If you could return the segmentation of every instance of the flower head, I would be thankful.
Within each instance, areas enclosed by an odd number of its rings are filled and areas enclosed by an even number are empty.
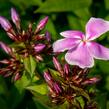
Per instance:
[[[24,30],[21,26],[20,18],[18,13],[17,12],[14,8],[11,8],[11,18],[13,22],[15,25],[15,27],[12,26],[10,22],[6,19],[4,17],[0,16],[0,23],[3,28],[11,39],[15,41],[14,44],[15,46],[13,48],[15,53],[17,53],[22,56],[25,57],[30,56],[28,55],[33,55],[31,56],[35,57],[36,61],[38,61],[38,62],[43,60],[42,55],[43,55],[45,51],[46,53],[44,54],[50,54],[52,49],[51,47],[50,40],[50,33],[48,32],[43,33],[45,34],[41,33],[40,33],[43,28],[44,30],[44,26],[45,27],[48,20],[48,16],[44,18],[40,21],[39,22],[35,29],[33,29],[33,27],[32,23],[29,23],[28,28],[27,26],[27,30]],[[3,45],[1,43],[1,45],[3,49]],[[4,48],[6,52],[6,50],[8,48]],[[14,29],[15,28],[17,29]]]
[[[55,57],[53,57],[53,62],[55,69],[56,70],[52,70],[48,69],[50,70],[44,72],[44,77],[46,82],[48,86],[49,92],[49,97],[52,99],[50,99],[52,103],[57,104],[61,104],[65,102],[68,103],[72,104],[72,106],[77,106],[78,108],[78,105],[73,105],[76,99],[81,96],[82,97],[87,99],[84,100],[88,100],[88,101],[85,106],[86,107],[92,106],[92,104],[89,105],[89,104],[91,101],[92,96],[91,96],[89,91],[87,90],[87,86],[95,84],[100,81],[100,78],[98,77],[88,77],[89,71],[89,69],[85,68],[87,69],[82,69],[77,66],[72,67],[68,64],[66,63],[64,64],[59,62],[59,60]]]
[[[58,94],[62,93],[62,89],[59,83],[53,79],[53,78],[49,71],[45,71],[47,72],[44,72],[44,77],[47,83],[51,94],[56,95],[60,95]]]
[[[20,60],[18,59],[17,58],[13,52],[12,48],[11,48],[4,43],[2,42],[0,42],[0,48],[1,48],[10,56],[9,59],[0,60],[0,64],[6,65],[4,67],[0,67],[0,74],[4,76],[5,77],[12,76],[12,80],[15,81],[19,79],[20,79],[21,76],[24,69],[24,67]]]
[[[93,66],[94,64],[94,58],[96,59],[109,60],[109,49],[104,47],[101,45],[95,42],[92,41],[97,38],[104,33],[108,31],[109,31],[109,22],[99,18],[94,18],[92,17],[88,22],[86,25],[86,34],[85,34],[80,31],[75,31],[71,30],[62,32],[60,34],[65,38],[60,40],[59,40],[54,43],[53,46],[54,52],[64,52],[65,50],[69,50],[68,51],[65,56],[66,61],[70,64],[73,65],[77,65],[82,68],[89,68]]]

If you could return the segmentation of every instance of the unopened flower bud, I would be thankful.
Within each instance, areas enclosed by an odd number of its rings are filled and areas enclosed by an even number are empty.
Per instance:
[[[39,30],[42,30],[45,26],[48,20],[48,16],[46,16],[46,17],[42,19],[39,23],[37,27]]]
[[[47,82],[51,80],[52,78],[50,73],[48,72],[44,72],[44,77],[46,81]]]
[[[62,92],[61,88],[59,84],[55,82],[53,85],[53,87],[57,94],[61,93]]]
[[[93,84],[98,83],[96,82],[100,81],[100,78],[94,77],[92,78],[90,78],[82,82],[82,85]]]
[[[53,62],[55,67],[61,74],[63,77],[63,71],[61,65],[55,56],[54,58],[53,56]]]
[[[37,61],[43,61],[43,59],[41,55],[36,55],[35,57]]]
[[[40,52],[44,49],[46,45],[44,44],[37,44],[34,48],[36,52]]]
[[[5,60],[1,60],[0,63],[5,64],[9,64],[10,62],[8,60],[4,59]]]
[[[65,64],[64,67],[64,71],[66,75],[69,75],[70,69],[68,64]]]
[[[0,23],[2,27],[5,31],[9,31],[12,27],[12,26],[8,20],[1,16],[0,17]]]
[[[29,32],[32,32],[32,23],[29,23],[28,28]]]
[[[47,31],[46,30],[45,36],[47,41],[51,41],[51,36],[49,32]]]
[[[11,48],[7,46],[7,45],[2,42],[0,42],[0,48],[2,48],[7,54],[11,54],[12,52]]]
[[[19,16],[17,12],[14,8],[11,8],[11,17],[13,22],[16,26],[16,27],[20,28],[20,20]]]
[[[13,81],[18,81],[16,80],[20,79],[20,77],[21,77],[19,73],[16,73],[13,79],[15,80]]]
[[[7,34],[11,39],[16,41],[17,39],[16,35],[13,29],[12,29],[8,32],[7,33]]]

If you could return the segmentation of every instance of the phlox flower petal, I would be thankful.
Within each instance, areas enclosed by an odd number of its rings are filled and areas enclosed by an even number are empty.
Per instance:
[[[94,64],[94,62],[93,57],[89,51],[88,46],[87,48],[87,44],[81,43],[80,43],[78,47],[74,50],[74,48],[72,51],[72,49],[67,52],[65,56],[66,61],[70,64],[73,65],[77,65],[82,68],[87,68],[85,67],[89,68],[93,66]]]
[[[90,47],[89,45],[89,49],[95,59],[109,60],[109,48],[107,48],[95,42],[91,42]]]
[[[93,40],[99,37],[101,37],[99,36],[106,32],[109,31],[109,21],[106,21],[100,18],[92,18],[94,17],[90,18],[90,19],[86,25],[86,39]]]

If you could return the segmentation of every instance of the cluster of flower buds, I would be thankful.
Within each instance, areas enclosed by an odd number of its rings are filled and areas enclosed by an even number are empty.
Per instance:
[[[11,57],[9,59],[5,59],[0,61],[0,64],[2,64],[6,67],[1,67],[0,70],[0,74],[4,76],[5,77],[11,76],[12,74],[12,81],[14,81],[18,80],[21,76],[24,68],[23,64],[19,61],[20,60],[16,58],[15,54],[14,54],[12,49],[8,46],[2,42],[0,42],[0,47],[4,49],[3,50]]]
[[[82,107],[81,107],[79,102],[77,98],[78,97],[80,96],[84,98],[83,99],[87,100],[88,101],[84,103],[86,103],[84,107],[92,107],[91,102],[92,102],[91,99],[90,94],[86,89],[87,86],[93,84],[97,83],[100,79],[99,77],[94,77],[90,78],[88,77],[89,69],[82,69],[76,66],[75,65],[72,69],[68,64],[62,65],[61,65],[56,57],[53,57],[53,61],[55,68],[55,69],[58,73],[57,76],[55,76],[56,74],[53,76],[52,75],[53,72],[52,71],[48,71],[44,73],[44,77],[49,87],[49,92],[50,92],[49,94],[51,99],[53,103],[57,104],[61,104],[65,102],[66,101],[70,104],[77,109],[82,109]],[[97,108],[92,108],[95,109]],[[96,106],[95,104],[94,106]]]
[[[46,71],[44,74],[44,77],[46,81],[47,82],[51,93],[55,96],[56,95],[60,95],[58,94],[62,93],[62,89],[58,82],[56,80],[55,82],[51,74],[50,75],[50,71]]]
[[[36,28],[37,29],[33,29],[32,24],[33,23],[29,23],[28,28],[27,30],[23,30],[21,27],[21,22],[20,18],[18,14],[14,8],[12,8],[11,11],[11,18],[13,22],[15,25],[16,29],[14,28],[8,20],[1,16],[0,17],[0,23],[2,27],[6,32],[11,39],[15,41],[14,45],[15,50],[14,51],[19,54],[23,56],[24,57],[26,57],[30,55],[34,56],[37,61],[42,61],[43,59],[44,58],[40,55],[45,53],[44,52],[48,53],[48,55],[51,51],[51,45],[50,43],[51,39],[50,34],[47,30],[44,34],[40,33],[42,29],[44,29],[45,26],[48,20],[48,17],[43,18],[39,23]]]
[[[11,46],[11,48],[2,42],[0,42],[0,48],[1,48],[10,56],[9,59],[1,60],[0,63],[3,66],[0,69],[0,74],[5,76],[6,77],[12,75],[13,75],[13,80],[18,80],[21,76],[24,70],[24,63],[23,63],[25,58],[30,56],[31,55],[37,61],[35,62],[43,61],[43,57],[45,53],[47,55],[51,54],[52,50],[51,43],[50,45],[51,38],[50,34],[47,30],[43,35],[41,32],[41,30],[45,27],[48,20],[48,17],[43,18],[38,24],[35,29],[33,29],[32,24],[33,23],[29,23],[27,30],[23,30],[21,26],[21,21],[19,15],[15,9],[13,8],[11,8],[11,18],[13,22],[15,25],[15,27],[11,25],[11,23],[5,18],[1,16],[0,17],[0,23],[1,27],[5,30],[8,36],[14,41]]]

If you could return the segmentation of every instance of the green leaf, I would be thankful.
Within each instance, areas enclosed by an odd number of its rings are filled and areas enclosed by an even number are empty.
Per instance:
[[[109,9],[109,0],[104,0],[106,9]]]
[[[107,74],[109,73],[109,61],[98,61],[97,59],[97,64],[99,65],[100,71],[101,72]]]
[[[82,9],[90,6],[91,2],[91,0],[57,0],[59,1],[55,0],[46,0],[48,1],[44,2],[38,10],[35,11],[38,12],[46,13],[51,12],[64,12],[67,11],[65,12],[70,11],[74,11],[78,9]]]
[[[0,95],[3,94],[3,95],[7,95],[8,91],[8,89],[5,81],[0,75]]]
[[[79,96],[83,96],[84,97],[89,101],[90,101],[90,98],[87,92],[81,88],[75,86],[71,86],[76,92]]]
[[[52,31],[51,34],[52,32],[51,36],[53,40],[56,40],[57,36],[57,31],[56,33],[55,24],[54,26],[53,22],[51,18],[49,18],[48,22],[46,26],[46,27],[48,31]]]
[[[79,9],[74,11],[74,13],[78,16],[80,20],[82,19],[83,21],[83,19],[87,21],[87,19],[88,21],[91,16],[91,14],[88,9],[89,8],[82,8],[84,9]],[[84,27],[85,29],[85,26]]]
[[[0,108],[3,109],[9,109],[8,105],[7,104],[6,100],[1,97],[0,98]]]
[[[50,71],[53,76],[55,76],[59,75],[59,72],[50,68],[49,69]]]
[[[31,81],[26,74],[26,72],[23,72],[23,74],[21,78],[17,81],[15,83],[15,87],[20,91],[18,92],[22,92],[23,89],[24,91],[26,87],[30,84],[31,84]]]
[[[72,29],[76,29],[74,30],[78,29],[76,30],[82,30],[82,25],[81,27],[80,19],[79,18],[72,15],[69,15],[67,16],[69,25],[71,28]],[[74,23],[73,24],[73,22],[74,22]]]
[[[109,101],[107,101],[107,108],[105,109],[109,109]]]
[[[83,109],[84,109],[84,105],[85,105],[84,101],[82,97],[78,97],[77,100],[79,101],[82,108]]]
[[[106,88],[109,92],[109,74],[106,78]]]
[[[23,74],[21,78],[17,81],[16,81],[14,85],[11,86],[10,94],[8,98],[9,103],[10,107],[10,109],[15,109],[23,99],[25,94],[25,90],[27,86],[31,84],[31,81],[27,76],[25,72],[23,72]]]
[[[106,93],[98,93],[97,96],[97,101],[99,108],[100,109],[108,109],[106,107],[107,95]]]
[[[56,105],[52,104],[49,100],[49,97],[46,95],[42,95],[38,93],[33,93],[34,97],[33,99],[36,104],[37,109],[67,109],[68,105],[68,102],[64,102],[66,103],[60,105]]]
[[[37,109],[51,109],[51,107],[49,107],[49,101],[48,103],[49,100],[47,95],[40,95],[42,94],[32,92],[34,96],[34,98],[33,99],[36,105]],[[52,109],[54,109],[53,107]]]
[[[15,109],[23,99],[25,93],[25,90],[21,89],[20,87],[19,88],[16,88],[15,86],[12,86],[11,90],[10,90],[10,95],[8,96],[8,103],[9,103],[10,109]],[[21,84],[20,84],[21,85]],[[19,88],[20,88],[20,89]]]
[[[24,64],[25,68],[30,75],[32,78],[35,72],[36,66],[36,62],[34,58],[30,55],[30,56],[24,59]]]
[[[31,86],[26,87],[27,90],[28,88],[28,90],[36,92],[42,95],[48,94],[46,93],[48,92],[46,84],[36,84]]]
[[[39,5],[38,6],[42,4],[42,0],[25,0],[27,1],[23,0],[16,0],[18,1],[14,0],[10,0],[10,2],[14,4],[16,6],[23,10],[25,10],[25,9],[30,7],[31,6],[37,5],[35,6]]]

